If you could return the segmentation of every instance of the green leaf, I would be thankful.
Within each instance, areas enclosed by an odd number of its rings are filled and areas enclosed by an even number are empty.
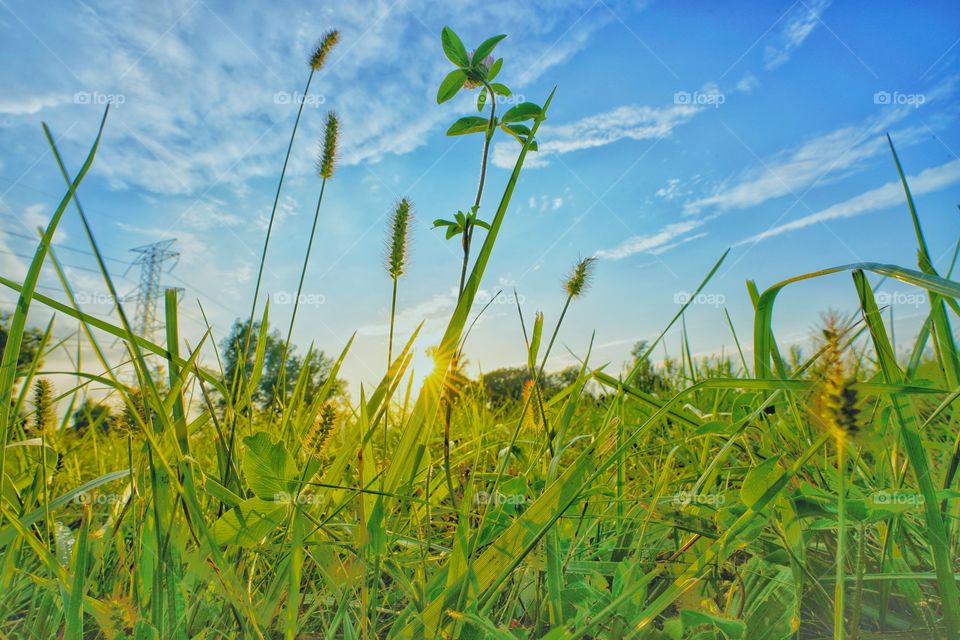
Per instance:
[[[489,123],[487,119],[477,116],[467,116],[459,119],[449,127],[446,133],[447,136],[456,136],[485,131]]]
[[[255,497],[243,501],[237,509],[232,509],[228,511],[211,526],[211,533],[214,539],[219,545],[233,544],[245,547],[252,547],[258,545],[262,539],[278,527],[286,516],[288,504],[265,500]]]
[[[458,226],[450,226],[446,233],[446,239],[450,239],[462,231]]]
[[[444,226],[449,226],[457,224],[453,221],[441,219],[437,219],[433,221],[433,228]]]
[[[745,629],[745,624],[739,620],[717,616],[706,612],[683,609],[681,612],[681,619],[684,629],[689,631],[691,629],[703,625],[709,625],[721,631],[725,636],[731,640],[736,640],[744,637]]]
[[[499,57],[493,64],[487,75],[488,81],[492,81],[498,74],[501,68],[503,63],[503,59]]]
[[[523,102],[513,107],[505,113],[502,118],[503,122],[521,122],[525,120],[535,119],[541,115],[541,108],[533,102]]]
[[[487,91],[482,91],[478,93],[477,104],[477,108],[478,112],[483,110],[487,97]]]
[[[741,499],[745,506],[750,507],[756,504],[766,491],[782,474],[782,470],[776,466],[780,456],[773,456],[749,471],[744,480],[740,491]]]
[[[292,495],[295,490],[298,471],[295,462],[287,451],[282,442],[273,442],[268,433],[261,431],[243,439],[244,447],[242,463],[248,486],[257,497],[266,500],[282,500],[284,495]]]
[[[453,30],[445,26],[442,31],[441,36],[442,47],[449,60],[460,67],[466,67],[470,64],[466,50],[461,40]]]
[[[477,226],[481,227],[488,230],[491,228],[489,223],[486,222],[476,217],[473,223]]]
[[[495,94],[503,96],[508,96],[512,95],[511,89],[500,83],[492,83],[491,88]]]
[[[485,59],[494,49],[497,44],[507,36],[504,34],[489,38],[479,45],[472,56],[471,64],[476,65]]]
[[[453,98],[462,87],[467,78],[466,72],[458,69],[449,73],[442,82],[438,90],[437,99],[437,103],[443,103]]]

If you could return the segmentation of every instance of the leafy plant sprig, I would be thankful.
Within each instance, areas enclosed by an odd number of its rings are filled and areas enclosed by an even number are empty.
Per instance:
[[[498,43],[507,36],[499,35],[487,39],[473,51],[468,54],[461,40],[451,28],[445,26],[441,35],[442,48],[447,57],[457,68],[446,75],[438,90],[437,103],[449,102],[462,89],[481,89],[477,99],[477,110],[482,113],[489,102],[490,108],[489,117],[473,116],[462,116],[447,129],[447,136],[454,136],[483,133],[484,139],[479,182],[474,203],[466,212],[460,210],[450,219],[439,218],[433,222],[434,228],[446,227],[446,240],[460,235],[463,254],[458,297],[463,292],[474,228],[479,227],[489,230],[489,224],[478,217],[485,182],[490,146],[494,134],[498,128],[509,134],[524,146],[531,134],[530,128],[522,123],[542,116],[542,108],[531,102],[523,102],[510,108],[498,119],[496,112],[497,96],[509,97],[513,94],[505,84],[494,82],[503,64],[503,58],[494,59],[492,53]],[[531,141],[529,149],[537,150],[536,141]]]

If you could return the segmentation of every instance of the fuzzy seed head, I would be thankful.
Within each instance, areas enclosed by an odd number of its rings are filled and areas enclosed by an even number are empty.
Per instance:
[[[397,280],[404,275],[408,267],[409,259],[409,251],[412,216],[412,204],[407,198],[403,198],[396,205],[390,219],[386,255],[386,267],[391,279]]]
[[[35,381],[33,391],[34,415],[33,428],[36,433],[49,433],[53,430],[55,421],[53,394],[53,388],[50,382],[43,378],[39,378]]]
[[[321,69],[329,53],[335,45],[339,42],[340,34],[338,30],[330,30],[320,40],[316,46],[310,60],[310,65],[314,72]]]
[[[336,411],[330,403],[326,403],[321,408],[318,416],[304,438],[303,443],[304,452],[310,457],[319,458],[323,456],[328,445],[333,435],[337,417]]]
[[[324,137],[321,145],[320,154],[317,163],[317,167],[319,176],[324,179],[330,179],[333,175],[337,149],[337,142],[339,127],[338,117],[335,112],[329,112],[327,116]]]
[[[857,406],[859,398],[856,390],[853,385],[854,379],[846,375],[841,343],[841,332],[833,319],[823,331],[824,346],[822,379],[815,399],[817,421],[841,444],[856,435],[859,431],[858,415],[861,411]]]
[[[575,298],[581,295],[589,288],[592,277],[593,266],[597,259],[593,257],[579,259],[564,283],[564,287],[569,298]]]

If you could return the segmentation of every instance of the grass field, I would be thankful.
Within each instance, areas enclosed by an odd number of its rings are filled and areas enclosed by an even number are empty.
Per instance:
[[[75,191],[96,158],[99,133],[79,171],[62,165],[65,190],[22,282],[0,279],[20,300],[4,324],[0,396],[0,636],[14,638],[745,638],[958,638],[960,603],[957,586],[959,442],[955,401],[960,393],[960,361],[951,324],[960,312],[960,285],[934,270],[904,174],[891,143],[891,166],[904,184],[903,212],[915,226],[918,266],[878,264],[828,265],[762,290],[746,282],[756,315],[752,331],[739,328],[736,356],[696,361],[683,334],[681,357],[667,365],[650,361],[660,339],[645,346],[625,372],[601,367],[586,349],[576,370],[558,378],[546,369],[566,312],[575,307],[588,313],[593,259],[578,259],[556,294],[566,303],[556,319],[517,307],[528,349],[515,357],[527,368],[520,396],[493,401],[487,386],[462,374],[470,327],[483,308],[476,300],[499,235],[510,227],[511,197],[554,95],[499,110],[497,97],[506,95],[492,37],[469,53],[452,30],[444,29],[441,45],[453,68],[438,90],[438,103],[466,90],[479,96],[477,113],[453,123],[447,134],[485,136],[473,208],[435,223],[464,256],[449,274],[459,285],[459,301],[433,354],[435,369],[420,387],[409,371],[419,336],[391,334],[379,386],[344,393],[336,376],[352,345],[344,344],[318,380],[310,366],[270,368],[270,362],[286,363],[295,316],[272,339],[262,260],[249,316],[240,320],[220,359],[200,359],[201,350],[225,341],[211,330],[189,350],[180,339],[176,291],[165,295],[163,339],[135,335],[128,309],[102,319],[82,312],[50,247],[62,217],[79,215],[94,253],[100,252]],[[850,316],[826,313],[813,351],[805,356],[780,349],[774,331],[777,294],[821,277],[850,278]],[[912,285],[927,295],[929,310],[907,358],[897,358],[875,285],[888,277]],[[56,349],[51,330],[32,321],[39,308],[81,325],[80,337],[99,359],[78,372],[76,387],[53,389],[41,362]],[[401,199],[389,222],[383,278],[393,283],[392,310],[402,298],[413,206]],[[514,137],[521,151],[502,193],[484,179],[493,135]],[[322,189],[334,188],[338,120],[329,115],[317,170]],[[340,36],[333,31],[322,40],[306,68],[308,90]],[[51,298],[36,291],[41,269],[61,276],[64,293]],[[119,338],[125,346],[127,366],[109,360],[102,345]],[[84,386],[91,382],[111,390],[106,399],[82,405]],[[700,292],[723,261],[724,253],[692,294]],[[681,327],[686,303],[663,332]],[[62,418],[51,411],[54,399],[70,409]],[[45,131],[56,161],[55,132]],[[116,291],[101,258],[105,286]],[[262,248],[266,259],[273,217]],[[321,189],[315,215],[324,213]]]

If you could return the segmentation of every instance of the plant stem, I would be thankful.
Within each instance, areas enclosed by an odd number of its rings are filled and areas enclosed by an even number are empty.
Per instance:
[[[282,354],[278,384],[274,394],[281,393],[281,400],[285,400],[285,392],[287,360],[292,334],[301,296],[307,268],[317,227],[321,205],[327,179],[323,178],[317,202],[305,256],[303,262],[293,309]]]
[[[496,94],[488,83],[484,82],[485,90],[489,92],[491,108],[491,112],[485,137],[482,155],[479,181],[474,204],[472,210],[474,216],[478,212],[485,183],[486,170],[488,162],[489,150],[495,128],[496,114]],[[458,298],[463,295],[472,237],[473,225],[468,217],[463,233],[463,258],[458,293]]]
[[[489,153],[489,149],[495,129],[496,113],[496,95],[489,83],[484,82],[484,86],[490,97],[491,111],[485,136],[481,162],[480,176],[474,204],[471,211],[471,215],[476,215],[479,210],[483,192]],[[449,494],[456,511],[457,504],[453,487],[450,458],[450,425],[452,414],[452,407],[448,400],[445,412],[444,439],[444,471]],[[458,291],[458,303],[462,297],[464,292],[474,225],[469,216],[464,227],[462,240],[463,256]],[[455,366],[457,359],[456,355],[451,364]]]
[[[392,367],[392,360],[393,346],[398,285],[398,278],[393,278],[392,285],[392,292],[388,344],[388,377],[390,376]],[[389,404],[391,395],[388,387],[388,393],[386,401],[386,411],[384,417],[383,448],[383,453],[385,459],[387,455],[389,414]],[[381,474],[381,491],[383,487],[383,478]]]
[[[268,249],[274,223],[280,195],[293,144],[302,114],[305,102],[314,73],[312,66],[303,94],[304,98],[300,103],[294,125],[286,152],[269,220],[261,256],[247,331],[247,336],[243,356],[247,355],[246,350],[249,345],[249,339],[254,318]]]
[[[844,640],[845,636],[844,614],[845,602],[845,575],[844,558],[846,547],[845,531],[846,523],[845,494],[846,490],[845,473],[846,445],[839,437],[836,442],[837,450],[838,489],[837,548],[834,620],[834,638],[838,640]]]

